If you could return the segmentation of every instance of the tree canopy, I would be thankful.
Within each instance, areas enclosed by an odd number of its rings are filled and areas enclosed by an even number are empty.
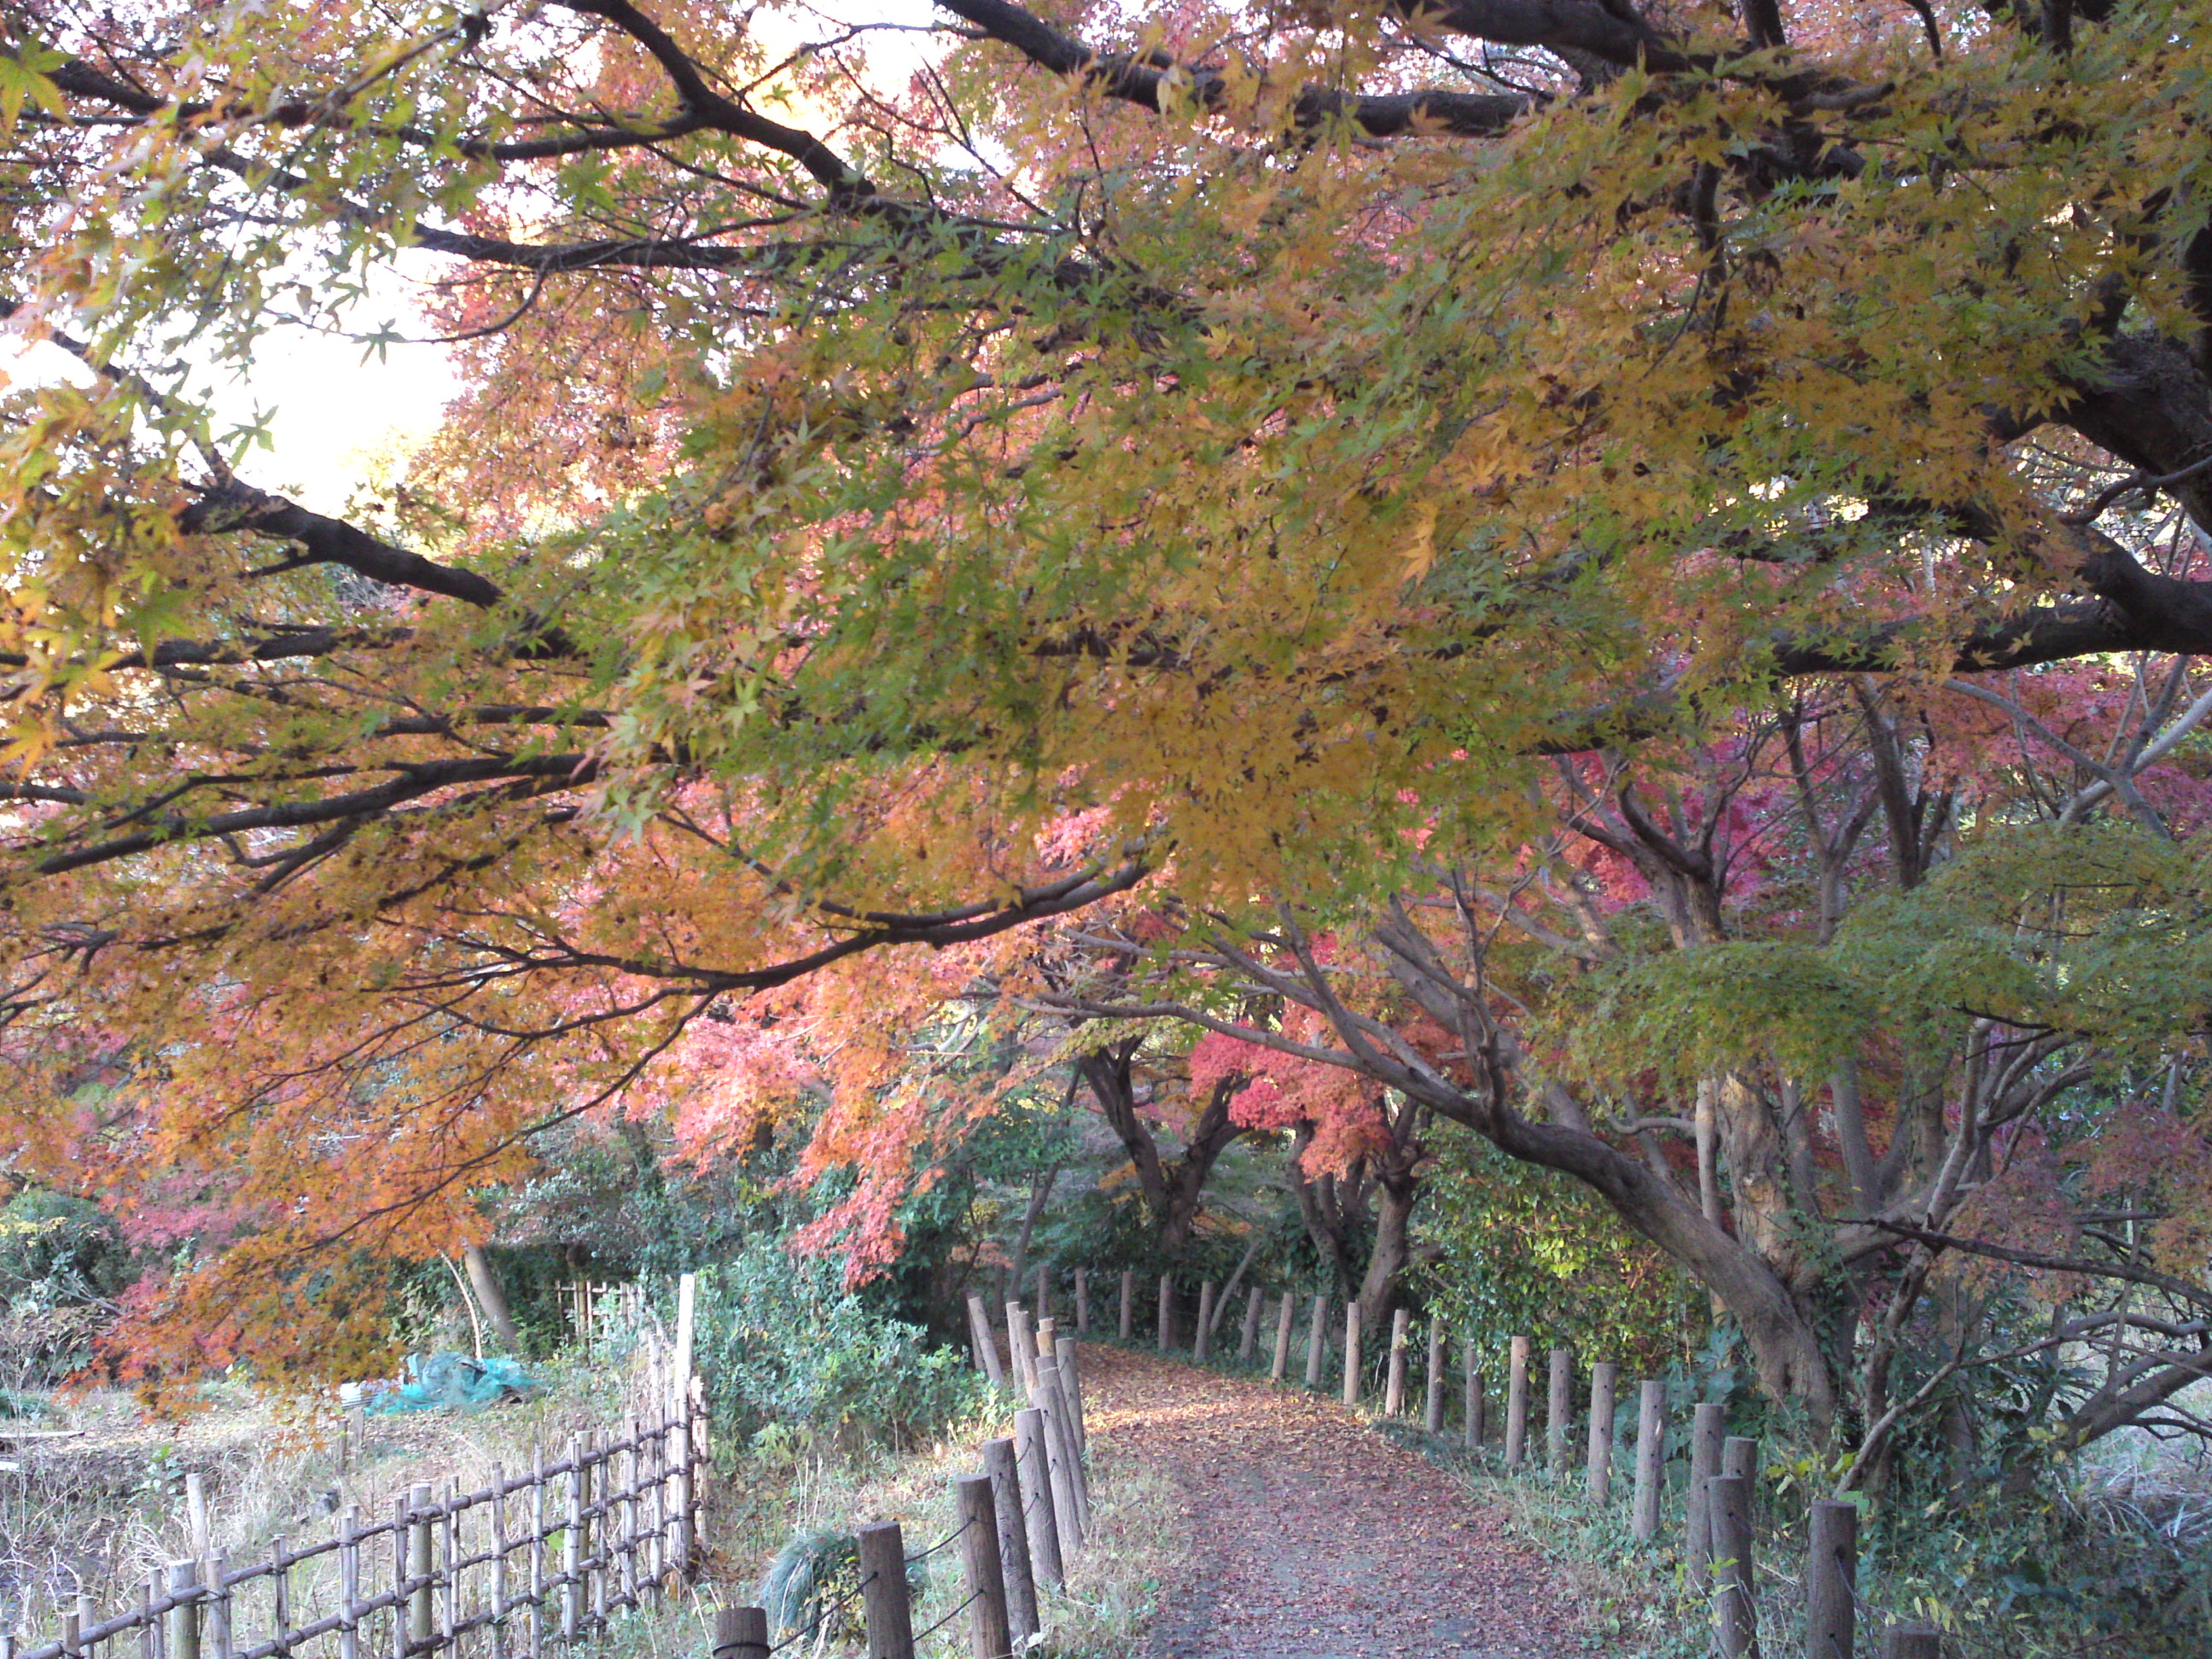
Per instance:
[[[85,373],[11,392],[0,447],[8,718],[0,917],[9,1106],[46,1158],[234,1218],[240,1245],[178,1306],[240,1340],[255,1273],[364,1239],[465,1235],[474,1187],[514,1176],[547,1121],[684,1090],[800,1019],[839,1019],[848,1092],[823,1152],[892,1168],[932,1133],[884,1105],[885,1022],[983,981],[1087,1020],[1125,1009],[1082,975],[1196,920],[1293,909],[1350,927],[1556,836],[1563,807],[1629,860],[1709,855],[1633,820],[1632,756],[1676,778],[1753,744],[1745,721],[1856,685],[1896,754],[1947,684],[2212,645],[2202,524],[2212,522],[2212,246],[2201,179],[2212,66],[2203,7],[2114,0],[1977,9],[1524,0],[1141,10],[951,0],[908,12],[605,0],[295,8],[9,0],[0,72],[5,313],[15,331],[76,354]],[[397,281],[464,368],[440,438],[344,516],[312,511],[255,484],[253,437],[210,411],[297,325],[351,331]],[[2144,735],[2081,787],[2117,811],[2202,715],[2153,687],[2100,730]],[[1915,783],[1876,752],[1850,811],[1905,814],[1893,845],[1916,887]],[[1144,890],[1134,933],[1046,950],[1022,930]],[[1801,1305],[1770,1374],[1828,1403],[1835,1387]],[[1690,872],[1670,890],[1685,943],[1727,936],[1723,883]],[[1275,997],[1325,974],[1285,936],[1239,949]],[[1779,1234],[1743,1270],[1747,1307],[1797,1269]],[[1468,1018],[1467,981],[1442,963],[1431,1019]],[[934,953],[890,975],[854,964],[912,944]],[[1789,1148],[1743,1144],[1739,1187]],[[1498,1009],[1465,1029],[1496,1060]]]

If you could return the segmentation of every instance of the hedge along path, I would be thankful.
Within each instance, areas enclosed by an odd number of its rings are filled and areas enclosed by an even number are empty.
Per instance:
[[[1093,1441],[1103,1437],[1115,1460],[1147,1468],[1186,1494],[1193,1552],[1182,1582],[1170,1585],[1141,1659],[1547,1659],[1582,1651],[1559,1577],[1539,1553],[1506,1540],[1494,1519],[1467,1501],[1453,1481],[1424,1459],[1366,1429],[1357,1417],[1322,1397],[1212,1372],[1133,1351],[1086,1345],[1081,1357]]]

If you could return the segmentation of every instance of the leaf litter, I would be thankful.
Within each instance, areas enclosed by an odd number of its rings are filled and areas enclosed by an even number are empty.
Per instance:
[[[1170,1584],[1141,1659],[1555,1659],[1583,1650],[1564,1582],[1541,1555],[1507,1539],[1498,1518],[1473,1504],[1443,1471],[1370,1431],[1357,1416],[1321,1396],[1119,1348],[1085,1346],[1082,1382],[1092,1437],[1103,1437],[1116,1459],[1146,1466],[1186,1497],[1192,1548],[1181,1582]]]

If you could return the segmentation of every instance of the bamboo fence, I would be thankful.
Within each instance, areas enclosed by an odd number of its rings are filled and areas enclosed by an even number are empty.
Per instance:
[[[680,1400],[653,1419],[572,1439],[565,1456],[510,1478],[495,1467],[491,1486],[473,1492],[418,1484],[395,1499],[390,1516],[370,1519],[356,1505],[343,1511],[331,1538],[300,1546],[278,1538],[266,1558],[234,1564],[219,1553],[174,1562],[149,1580],[139,1605],[101,1618],[88,1596],[65,1618],[60,1639],[19,1649],[11,1636],[0,1636],[0,1659],[269,1659],[309,1653],[337,1659],[409,1659],[428,1654],[462,1659],[535,1659],[550,1645],[604,1629],[615,1613],[655,1601],[691,1575],[696,1551],[698,1475],[707,1455],[702,1397],[695,1376]],[[334,1556],[339,1584],[334,1603],[302,1606],[295,1595],[295,1575],[325,1577]]]
[[[337,1515],[331,1536],[302,1545],[279,1536],[265,1556],[234,1562],[210,1548],[196,1481],[192,1485],[195,1554],[150,1576],[137,1606],[104,1613],[89,1595],[63,1615],[59,1638],[27,1647],[0,1632],[0,1659],[537,1659],[550,1647],[605,1629],[615,1614],[655,1602],[692,1577],[698,1557],[700,1477],[709,1455],[703,1388],[690,1363],[695,1283],[688,1273],[679,1284],[678,1334],[672,1352],[655,1352],[644,1408],[615,1429],[574,1437],[555,1462],[537,1451],[529,1469],[510,1476],[500,1464],[483,1491],[416,1483],[394,1498],[388,1515],[371,1516],[354,1504]]]

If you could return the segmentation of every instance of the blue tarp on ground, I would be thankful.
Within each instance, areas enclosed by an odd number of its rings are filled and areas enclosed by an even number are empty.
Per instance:
[[[527,1399],[541,1387],[513,1360],[498,1357],[479,1359],[457,1353],[410,1354],[405,1363],[405,1382],[370,1386],[364,1404],[368,1411],[382,1414],[438,1410],[473,1411],[494,1405]]]

